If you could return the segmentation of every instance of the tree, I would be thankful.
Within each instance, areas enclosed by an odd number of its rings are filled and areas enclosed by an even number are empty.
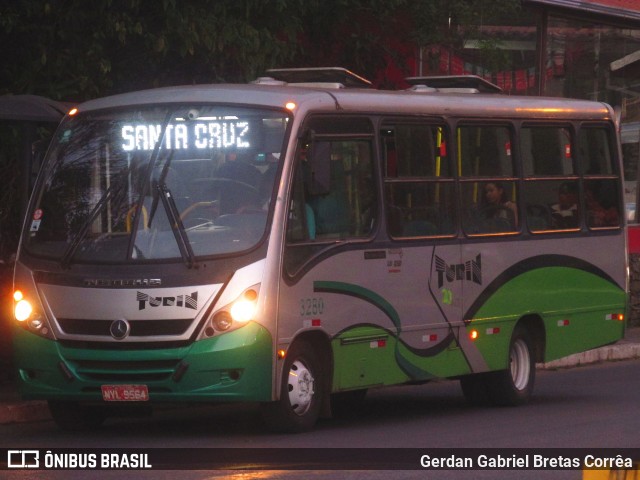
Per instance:
[[[294,66],[344,66],[370,78],[377,78],[389,63],[408,74],[416,46],[438,45],[461,46],[465,37],[475,33],[474,26],[504,17],[512,21],[520,9],[520,0],[194,0],[185,3],[175,0],[144,1],[137,0],[16,0],[0,4],[0,41],[5,48],[0,50],[0,93],[33,93],[56,99],[79,101],[120,92],[165,85],[252,80],[271,67]],[[497,50],[491,39],[485,39],[489,52]]]
[[[33,93],[57,99],[72,99],[77,101],[127,90],[179,83],[214,82],[224,80],[245,81],[270,66],[283,63],[296,54],[296,37],[301,30],[300,19],[305,6],[304,0],[277,0],[266,2],[259,0],[193,0],[189,2],[170,0],[147,2],[140,0],[94,0],[90,3],[82,0],[21,0],[0,6],[0,40],[6,47],[0,53],[0,93]]]

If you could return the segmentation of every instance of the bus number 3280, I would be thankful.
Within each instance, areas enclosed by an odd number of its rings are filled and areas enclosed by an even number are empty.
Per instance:
[[[324,302],[323,298],[318,298],[315,297],[311,298],[306,298],[300,299],[300,316],[310,316],[319,315],[323,313],[324,307]]]

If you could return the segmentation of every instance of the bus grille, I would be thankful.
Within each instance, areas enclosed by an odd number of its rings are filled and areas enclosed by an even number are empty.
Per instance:
[[[128,320],[131,327],[129,337],[167,336],[175,336],[182,335],[189,327],[193,320],[191,319],[169,319],[167,320]],[[96,320],[78,319],[58,318],[57,320],[60,327],[66,334],[89,336],[111,336],[110,329],[113,320]]]
[[[85,379],[103,382],[135,382],[158,381],[169,379],[176,371],[180,363],[180,359],[168,359],[145,361],[132,361],[128,360],[118,361],[109,361],[83,360],[76,359],[69,362],[75,366],[76,373]]]

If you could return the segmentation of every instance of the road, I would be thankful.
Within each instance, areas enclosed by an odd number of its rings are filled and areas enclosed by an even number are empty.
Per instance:
[[[457,382],[441,382],[418,386],[397,387],[371,391],[361,408],[351,416],[322,421],[313,432],[296,435],[280,435],[265,433],[261,428],[257,405],[196,406],[186,409],[166,408],[149,418],[111,420],[99,431],[83,434],[61,432],[50,422],[0,426],[0,447],[7,448],[182,448],[414,448],[422,449],[445,448],[623,448],[640,447],[640,417],[637,413],[640,400],[640,362],[636,360],[564,370],[538,372],[535,395],[528,405],[515,408],[473,408],[465,403]],[[467,471],[441,470],[436,472],[423,470],[384,472],[370,471],[336,472],[327,471],[309,472],[281,471],[245,472],[199,471],[181,472],[180,477],[186,479],[219,478],[237,480],[252,478],[292,480],[302,478],[386,479],[531,478],[582,478],[580,471]],[[136,472],[135,478],[177,478],[177,471]],[[49,471],[46,478],[71,478],[75,472]],[[36,472],[11,471],[11,478],[37,478]],[[100,472],[100,478],[118,478],[124,472]]]

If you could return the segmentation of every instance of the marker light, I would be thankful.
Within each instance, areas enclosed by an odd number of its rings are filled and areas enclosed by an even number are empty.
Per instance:
[[[479,332],[476,330],[474,329],[469,332],[469,338],[472,340],[476,340],[479,336]]]
[[[285,104],[285,108],[290,111],[292,111],[296,108],[296,104],[293,102],[288,102]]]
[[[14,301],[18,302],[24,298],[23,294],[20,290],[16,290],[13,295]]]
[[[26,299],[22,299],[16,303],[14,307],[14,315],[16,319],[21,322],[25,321],[32,315],[33,309],[30,303]]]
[[[74,108],[71,109],[68,113],[69,116],[73,116],[77,114],[78,113],[78,109],[74,107]]]

